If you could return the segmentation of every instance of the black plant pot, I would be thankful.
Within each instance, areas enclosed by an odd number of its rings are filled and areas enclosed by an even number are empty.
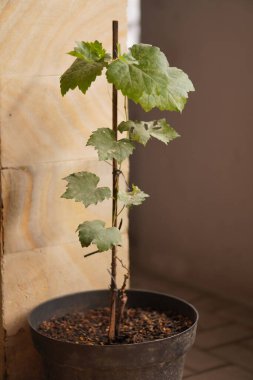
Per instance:
[[[182,379],[185,354],[193,344],[196,332],[198,313],[192,305],[180,299],[162,294],[153,292],[134,290],[128,290],[128,307],[150,307],[162,311],[171,310],[189,317],[193,321],[193,325],[183,332],[167,338],[144,343],[100,346],[87,346],[58,341],[47,337],[38,332],[38,327],[41,322],[53,316],[59,316],[71,311],[79,311],[99,307],[106,307],[109,303],[109,290],[99,290],[73,294],[48,301],[38,306],[31,312],[29,319],[34,345],[42,356],[45,364],[45,369],[48,380],[178,380]]]

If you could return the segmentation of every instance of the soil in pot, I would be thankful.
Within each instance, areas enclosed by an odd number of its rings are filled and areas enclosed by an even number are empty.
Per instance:
[[[43,321],[39,326],[39,332],[44,335],[57,340],[62,341],[85,345],[108,345],[108,330],[110,314],[110,309],[106,307],[72,313],[68,313],[59,317],[52,317],[48,320]],[[151,309],[135,308],[126,308],[125,314],[121,329],[121,335],[114,344],[127,344],[147,342],[168,337],[184,331],[191,327],[193,323],[189,318],[181,314],[174,313],[169,311],[165,312],[160,312]]]

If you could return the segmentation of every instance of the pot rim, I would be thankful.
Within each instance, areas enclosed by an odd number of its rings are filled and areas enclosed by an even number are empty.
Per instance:
[[[90,350],[94,349],[98,350],[107,349],[115,349],[121,347],[128,346],[135,346],[152,344],[152,343],[169,341],[179,337],[196,328],[199,318],[199,314],[196,308],[190,303],[181,298],[161,292],[156,291],[152,291],[145,289],[131,289],[126,290],[127,293],[140,293],[144,294],[147,293],[170,298],[183,303],[190,307],[194,311],[195,317],[193,324],[188,328],[182,332],[173,334],[165,338],[157,339],[152,340],[143,342],[135,343],[123,343],[107,345],[92,345],[78,344],[73,342],[65,341],[53,338],[39,332],[38,329],[33,326],[32,321],[32,315],[34,312],[48,303],[68,297],[76,296],[85,293],[92,293],[101,292],[108,293],[111,291],[108,289],[96,289],[66,294],[61,296],[52,298],[39,304],[30,311],[27,318],[28,323],[30,328],[33,332],[47,340],[54,342],[62,343],[76,347],[87,348]]]

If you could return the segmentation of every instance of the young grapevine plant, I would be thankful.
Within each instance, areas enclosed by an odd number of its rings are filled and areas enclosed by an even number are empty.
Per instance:
[[[84,203],[85,207],[102,202],[106,199],[112,198],[112,226],[107,226],[103,220],[84,221],[77,228],[80,242],[82,247],[88,247],[93,244],[97,249],[90,254],[112,250],[111,287],[112,295],[111,318],[109,330],[109,340],[114,341],[118,333],[126,299],[125,291],[127,275],[121,288],[117,290],[116,267],[116,259],[122,262],[117,256],[117,248],[122,242],[120,229],[122,220],[119,224],[117,218],[124,207],[130,207],[142,204],[148,196],[139,187],[134,185],[126,191],[119,189],[119,177],[123,174],[121,170],[121,164],[133,153],[136,143],[146,145],[151,138],[155,138],[166,144],[178,137],[178,133],[171,127],[165,119],[146,121],[126,120],[117,125],[117,110],[113,122],[113,129],[104,127],[94,130],[85,145],[94,147],[97,152],[99,161],[112,160],[113,174],[113,192],[107,187],[99,187],[100,178],[96,174],[85,171],[71,174],[65,178],[67,182],[66,190],[62,197]],[[183,71],[174,67],[170,67],[166,57],[158,47],[145,44],[135,44],[125,53],[121,54],[119,44],[113,51],[113,57],[104,49],[100,41],[93,42],[78,42],[73,51],[69,52],[75,59],[71,66],[65,71],[60,80],[61,92],[63,96],[70,90],[78,88],[84,95],[94,80],[104,72],[108,82],[113,85],[114,101],[116,101],[117,89],[127,98],[139,104],[146,112],[156,107],[161,110],[182,111],[188,98],[188,93],[194,90],[193,84]],[[118,212],[118,201],[122,204],[120,212]]]

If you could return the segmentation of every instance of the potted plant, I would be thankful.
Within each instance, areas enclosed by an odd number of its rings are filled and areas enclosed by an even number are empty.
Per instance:
[[[82,247],[96,246],[95,250],[86,254],[85,257],[111,250],[110,290],[92,291],[74,294],[48,301],[35,308],[29,316],[29,321],[34,343],[44,359],[48,379],[63,380],[133,380],[164,379],[177,380],[182,378],[184,355],[193,343],[195,337],[197,320],[197,312],[191,305],[182,300],[162,294],[147,291],[127,290],[128,270],[117,253],[117,247],[121,245],[121,212],[124,208],[141,204],[149,196],[134,185],[126,190],[119,188],[119,178],[124,175],[121,168],[122,162],[132,154],[136,144],[146,145],[150,138],[155,138],[166,144],[179,136],[175,130],[163,119],[148,122],[128,120],[126,110],[126,120],[118,125],[117,114],[117,95],[118,89],[127,98],[137,103],[147,112],[156,107],[161,110],[182,111],[187,100],[189,91],[194,91],[192,83],[184,72],[174,67],[170,67],[166,58],[159,48],[150,45],[136,44],[126,53],[122,54],[118,42],[118,23],[113,20],[113,56],[107,53],[100,42],[80,42],[69,54],[75,57],[75,61],[61,77],[61,92],[64,96],[69,90],[77,87],[85,94],[92,83],[105,69],[107,81],[113,85],[112,114],[112,129],[103,127],[93,131],[86,144],[96,149],[99,159],[111,164],[112,178],[112,191],[107,187],[98,187],[99,179],[97,175],[86,171],[71,174],[65,178],[67,182],[66,190],[62,197],[84,203],[85,208],[112,197],[112,225],[108,227],[100,220],[85,221],[78,226],[77,230]],[[123,284],[117,285],[117,262],[126,269]]]

